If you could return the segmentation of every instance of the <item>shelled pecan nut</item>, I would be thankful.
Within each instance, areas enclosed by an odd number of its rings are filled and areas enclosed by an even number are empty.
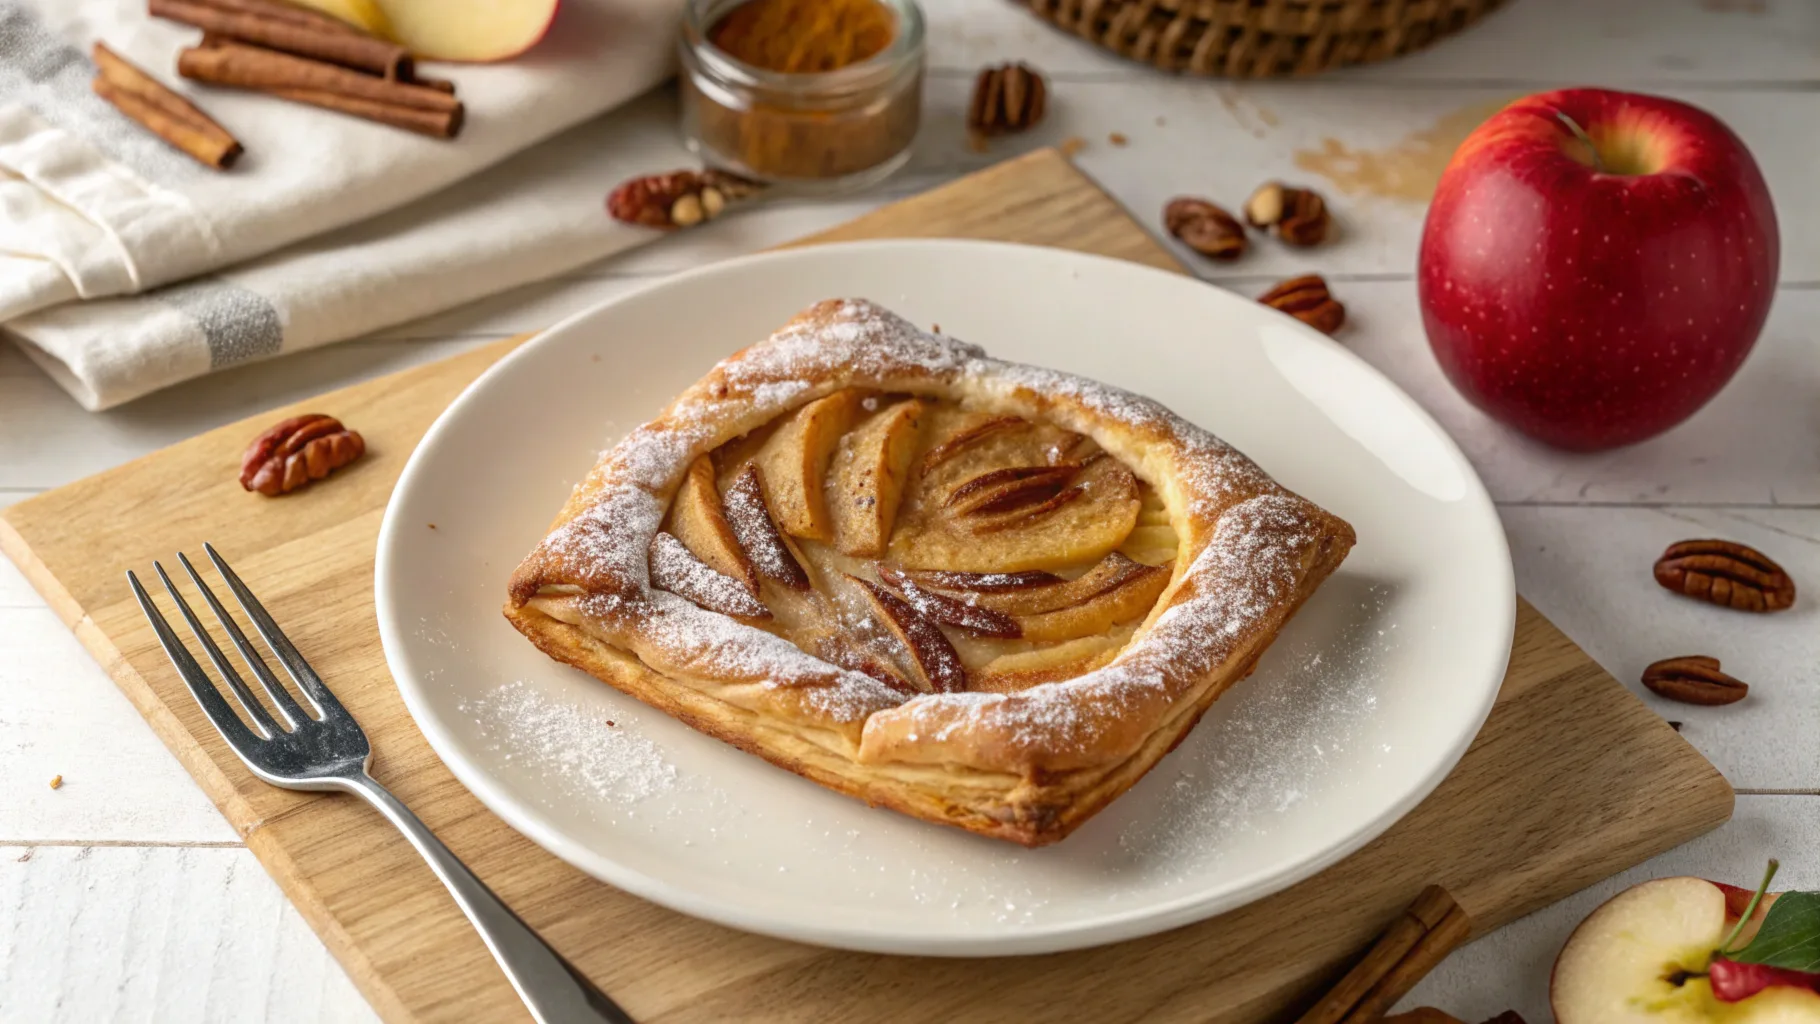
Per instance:
[[[1046,111],[1047,86],[1043,75],[1027,64],[1018,62],[983,68],[978,74],[968,110],[967,125],[970,134],[980,137],[1024,132],[1041,121]]]
[[[239,479],[244,489],[276,497],[325,477],[335,470],[356,460],[365,453],[365,442],[359,433],[345,429],[339,420],[323,414],[307,414],[282,421],[255,438],[244,454]]]
[[[1276,182],[1269,182],[1257,189],[1247,201],[1244,208],[1247,221],[1254,228],[1273,230],[1283,242],[1299,246],[1313,246],[1325,240],[1330,230],[1331,217],[1321,196],[1312,190],[1286,186]]]
[[[1719,660],[1708,656],[1682,656],[1658,661],[1647,667],[1642,674],[1642,682],[1648,689],[1665,698],[1688,704],[1711,706],[1730,704],[1743,699],[1748,693],[1748,685],[1722,672]]]
[[[1660,585],[1677,593],[1733,609],[1756,612],[1773,612],[1789,608],[1795,602],[1796,588],[1791,577],[1774,561],[1760,552],[1737,543],[1715,539],[1681,541],[1670,546],[1654,565],[1654,577]]]
[[[715,218],[730,204],[756,194],[762,188],[758,183],[723,171],[709,169],[700,171],[684,170],[641,176],[622,183],[608,195],[607,204],[608,214],[623,222],[663,229],[687,227]]]
[[[1164,210],[1164,225],[1169,232],[1198,253],[1214,259],[1233,260],[1243,255],[1247,247],[1245,228],[1227,211],[1206,199],[1184,196],[1169,201]]]
[[[1307,275],[1282,281],[1258,298],[1260,303],[1287,313],[1332,336],[1343,324],[1345,319],[1345,307],[1332,296],[1324,279],[1318,275]]]

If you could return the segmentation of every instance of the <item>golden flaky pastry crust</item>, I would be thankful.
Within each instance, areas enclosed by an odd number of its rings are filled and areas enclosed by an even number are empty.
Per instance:
[[[1248,672],[1291,614],[1342,561],[1355,539],[1348,523],[1282,488],[1236,450],[1150,400],[1076,376],[992,359],[974,345],[921,331],[871,302],[830,300],[805,310],[767,340],[729,357],[611,450],[571,495],[548,535],[514,572],[505,613],[539,648],[712,735],[838,791],[923,818],[1034,846],[1059,839],[1124,791],[1186,735],[1211,702]],[[905,694],[863,674],[822,661],[778,636],[650,587],[646,552],[691,461],[818,397],[849,387],[936,397],[970,408],[1046,421],[1088,436],[1156,491],[1180,542],[1169,587],[1114,661],[1076,678],[1007,693]]]

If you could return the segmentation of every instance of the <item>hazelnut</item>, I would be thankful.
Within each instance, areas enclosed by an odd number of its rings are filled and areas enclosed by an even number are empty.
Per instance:
[[[669,211],[669,220],[675,227],[689,227],[699,223],[704,219],[704,204],[699,194],[690,192],[679,196],[672,204]]]
[[[1257,189],[1245,203],[1244,212],[1248,223],[1254,228],[1265,229],[1274,225],[1281,219],[1285,203],[1285,188],[1279,183],[1269,182]]]
[[[1291,245],[1308,246],[1319,244],[1327,238],[1331,225],[1331,217],[1321,196],[1312,190],[1285,186],[1276,182],[1269,182],[1257,189],[1247,201],[1244,210],[1247,221],[1255,228],[1273,229],[1278,238]]]

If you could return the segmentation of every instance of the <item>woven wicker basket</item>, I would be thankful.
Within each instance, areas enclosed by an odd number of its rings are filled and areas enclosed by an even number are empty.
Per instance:
[[[1501,4],[1504,0],[1020,0],[1041,18],[1123,55],[1168,71],[1237,78],[1255,78],[1311,74],[1338,67],[1387,59],[1418,50],[1446,35],[1461,30]]]

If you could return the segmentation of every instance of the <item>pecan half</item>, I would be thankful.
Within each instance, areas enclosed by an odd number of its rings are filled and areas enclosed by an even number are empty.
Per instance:
[[[1227,211],[1204,199],[1183,196],[1171,200],[1164,209],[1164,225],[1169,232],[1198,253],[1218,260],[1233,260],[1243,255],[1247,247],[1245,228]]]
[[[271,496],[287,493],[319,479],[357,459],[365,452],[364,440],[358,432],[348,430],[335,418],[321,414],[307,414],[282,421],[255,438],[244,454],[239,479],[244,489]]]
[[[1760,552],[1737,543],[1715,539],[1682,541],[1671,545],[1654,565],[1654,578],[1665,588],[1680,594],[1734,609],[1756,612],[1771,612],[1787,609],[1795,602],[1796,590],[1793,580],[1777,563]]]
[[[1649,689],[1662,697],[1684,703],[1707,706],[1726,705],[1743,699],[1748,694],[1748,685],[1720,671],[1720,660],[1707,656],[1683,656],[1658,661],[1645,668],[1641,681]]]
[[[1276,182],[1270,182],[1258,188],[1246,202],[1244,210],[1248,223],[1255,228],[1273,230],[1282,241],[1293,245],[1310,247],[1326,240],[1331,224],[1331,217],[1321,196],[1312,190],[1286,186]]]
[[[716,218],[729,204],[751,197],[763,188],[758,183],[718,170],[709,169],[700,171],[684,170],[642,176],[628,180],[614,189],[606,199],[609,215],[623,222],[663,229],[688,227]]]
[[[1332,297],[1324,278],[1318,275],[1306,275],[1281,282],[1259,297],[1258,302],[1284,312],[1330,335],[1334,334],[1343,324],[1345,319],[1345,306]]]
[[[976,138],[1022,132],[1040,123],[1046,111],[1046,82],[1043,75],[1025,63],[1018,62],[984,68],[978,73],[967,116],[967,131]]]

